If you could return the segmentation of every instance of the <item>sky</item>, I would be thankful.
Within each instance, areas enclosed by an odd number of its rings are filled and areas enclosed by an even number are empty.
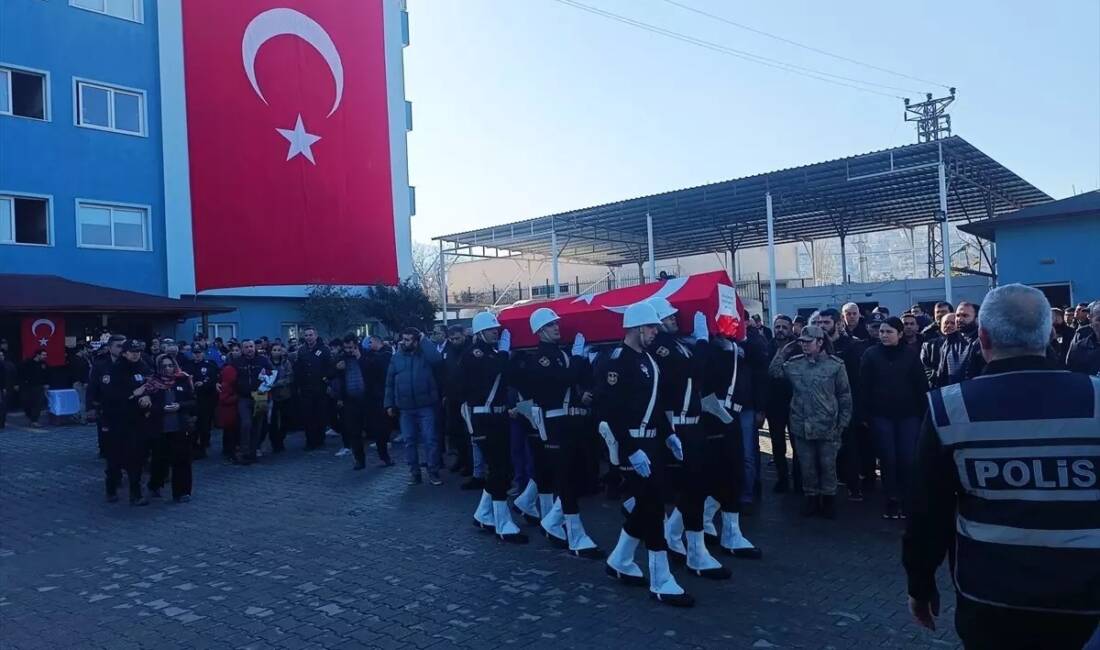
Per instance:
[[[657,0],[576,0],[584,4],[742,51],[834,74],[901,88],[878,95],[791,74],[639,29],[551,0],[408,0],[411,44],[405,51],[406,97],[413,102],[414,129],[409,135],[410,183],[416,186],[417,213],[411,221],[415,240],[634,197],[862,153],[916,142],[915,124],[904,122],[901,95],[920,100],[925,92],[947,94],[944,88],[851,64],[755,34]],[[1056,199],[1100,187],[1100,0],[989,0],[902,2],[676,0],[681,3],[815,48],[956,88],[958,97],[950,109],[953,131]]]

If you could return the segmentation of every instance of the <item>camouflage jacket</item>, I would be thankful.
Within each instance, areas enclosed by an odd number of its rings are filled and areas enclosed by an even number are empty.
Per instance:
[[[839,441],[843,430],[847,427],[851,419],[853,410],[852,396],[844,363],[839,357],[827,355],[812,359],[801,354],[791,357],[785,361],[783,351],[779,350],[769,367],[769,374],[776,379],[785,379],[790,383],[793,393],[790,410],[790,431],[792,436],[798,436],[804,439]]]

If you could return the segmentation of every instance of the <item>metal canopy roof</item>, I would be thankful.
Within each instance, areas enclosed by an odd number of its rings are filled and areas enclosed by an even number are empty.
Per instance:
[[[647,259],[646,215],[652,216],[656,259],[759,246],[767,243],[765,196],[770,192],[773,203],[775,242],[780,243],[934,224],[939,206],[938,166],[942,155],[948,184],[948,219],[957,220],[981,219],[1048,201],[1052,198],[960,137],[952,136],[939,141],[915,144],[840,159],[652,195],[495,226],[437,237],[448,256],[503,257],[524,254],[549,256],[552,232],[556,237],[561,258],[608,265],[639,263]]]

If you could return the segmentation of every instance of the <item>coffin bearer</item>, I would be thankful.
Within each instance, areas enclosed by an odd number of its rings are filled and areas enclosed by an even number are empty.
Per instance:
[[[705,545],[703,526],[703,511],[707,485],[705,477],[706,437],[701,420],[701,393],[708,338],[706,316],[697,311],[694,318],[694,331],[690,339],[678,337],[677,309],[665,298],[654,298],[649,301],[655,308],[662,324],[651,349],[660,371],[658,386],[658,403],[672,430],[683,443],[683,459],[676,477],[677,504],[665,522],[665,535],[669,551],[684,557],[688,569],[697,575],[713,579],[729,579],[732,573],[711,556]]]
[[[520,410],[530,417],[542,450],[536,457],[539,510],[542,516],[541,526],[551,540],[562,539],[571,553],[580,557],[601,559],[605,556],[587,534],[580,517],[578,500],[581,492],[586,459],[584,447],[588,409],[592,402],[590,365],[585,355],[585,341],[583,335],[578,333],[569,352],[560,347],[559,317],[553,310],[544,307],[534,311],[530,317],[530,330],[540,338],[537,349],[514,357],[516,386],[531,402],[521,402]]]
[[[625,333],[623,344],[614,349],[596,373],[598,397],[604,419],[598,427],[608,446],[611,462],[619,466],[635,500],[634,508],[628,513],[617,544],[607,560],[607,574],[627,584],[646,585],[644,574],[633,558],[640,542],[644,541],[648,552],[649,578],[648,582],[651,596],[662,603],[684,607],[694,606],[694,599],[677,582],[671,573],[663,527],[664,511],[662,500],[663,465],[659,460],[663,445],[667,445],[679,460],[684,460],[681,441],[658,411],[659,367],[646,349],[654,343],[661,320],[652,304],[637,303],[627,308],[623,321]]]
[[[475,525],[493,530],[502,541],[513,543],[527,543],[528,539],[512,520],[507,501],[507,492],[512,479],[513,469],[511,464],[508,413],[505,399],[508,386],[508,361],[510,346],[510,333],[506,330],[502,331],[496,316],[490,312],[480,312],[473,318],[473,342],[465,351],[460,362],[460,372],[464,380],[462,414],[474,443],[480,447],[487,465],[486,487],[474,515]]]

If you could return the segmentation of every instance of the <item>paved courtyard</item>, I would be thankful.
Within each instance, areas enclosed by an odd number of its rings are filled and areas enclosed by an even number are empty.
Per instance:
[[[469,523],[476,495],[457,490],[458,478],[446,474],[444,487],[408,487],[401,467],[351,472],[351,461],[326,452],[305,454],[300,433],[290,436],[288,452],[250,467],[233,467],[212,459],[195,463],[195,496],[190,504],[174,505],[169,498],[142,509],[103,501],[102,463],[95,458],[95,432],[88,426],[31,431],[15,416],[0,434],[0,648],[70,648],[514,648],[900,648],[957,647],[952,627],[953,598],[945,575],[940,580],[946,611],[935,635],[913,626],[905,609],[904,575],[899,565],[901,524],[880,519],[878,501],[844,505],[838,522],[799,519],[797,497],[766,494],[761,514],[745,522],[746,534],[765,551],[763,562],[725,560],[734,569],[734,579],[720,584],[680,574],[682,582],[699,600],[694,610],[677,610],[652,603],[644,589],[619,586],[604,575],[602,563],[568,557],[539,538],[526,547],[504,546]],[[600,497],[582,503],[590,533],[606,547],[614,542],[620,521],[617,505]]]

